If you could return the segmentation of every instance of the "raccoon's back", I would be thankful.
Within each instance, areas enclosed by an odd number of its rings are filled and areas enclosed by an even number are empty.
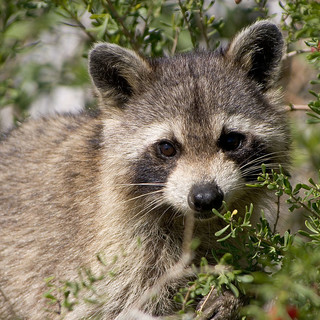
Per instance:
[[[76,117],[70,116],[60,116],[53,119],[30,121],[13,131],[0,142],[0,287],[6,300],[10,300],[19,309],[32,310],[37,303],[30,298],[38,299],[45,291],[44,279],[53,274],[64,277],[69,270],[75,269],[87,259],[86,250],[86,244],[90,242],[94,232],[90,228],[97,207],[96,190],[99,178],[100,131],[101,127],[98,118],[81,115]],[[4,298],[0,297],[0,315],[6,307],[1,306]],[[24,288],[17,288],[23,277]]]

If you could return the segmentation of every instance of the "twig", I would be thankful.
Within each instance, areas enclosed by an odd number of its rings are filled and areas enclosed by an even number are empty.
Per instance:
[[[176,50],[179,37],[180,32],[180,28],[176,27],[175,30],[175,36],[173,41],[173,45],[171,51],[171,55],[174,55]]]
[[[318,217],[318,214],[306,205],[296,197],[293,195],[291,195],[291,198],[302,207],[307,211],[311,213],[314,216]]]
[[[201,312],[202,312],[203,308],[206,304],[215,288],[214,286],[211,286],[210,292],[208,293],[205,300],[202,304],[199,310],[196,311]]]
[[[185,224],[183,237],[182,250],[182,254],[180,260],[174,265],[163,275],[157,281],[154,286],[145,291],[141,298],[138,300],[130,311],[130,314],[139,312],[145,303],[151,298],[157,295],[164,286],[168,283],[173,280],[179,279],[183,277],[189,276],[194,274],[194,270],[187,268],[190,264],[192,260],[193,256],[193,252],[191,246],[193,236],[194,226],[195,221],[194,214],[190,213],[185,215]]]
[[[185,257],[189,260],[191,260],[192,256],[191,242],[192,242],[194,227],[195,222],[195,218],[193,213],[187,213],[185,216],[184,236],[183,240],[182,251],[182,256],[187,256]]]
[[[207,25],[204,25],[203,12],[203,3],[202,1],[202,6],[200,7],[199,12],[200,21],[201,29],[203,36],[205,40],[207,50],[208,48],[209,50],[209,41],[207,31]]]
[[[308,105],[291,105],[286,107],[287,111],[310,111],[310,107],[309,109]]]
[[[284,55],[282,59],[285,60],[297,55],[305,53],[309,53],[311,52],[310,48],[308,49],[302,49],[294,51],[292,51]]]
[[[151,298],[157,295],[164,286],[169,282],[173,280],[181,278],[185,276],[194,274],[194,271],[190,268],[186,268],[190,263],[190,257],[184,254],[179,261],[173,266],[168,270],[168,272],[161,277],[154,286],[145,291],[141,298],[137,302],[130,310],[130,314],[139,312],[145,303]]]
[[[186,304],[188,301],[190,294],[195,288],[196,287],[194,283],[191,287],[189,287],[187,292],[183,300],[182,307],[182,311],[185,311]]]
[[[187,11],[183,5],[181,0],[178,1],[180,9],[182,13],[183,19],[185,22],[187,26],[187,28],[189,32],[192,44],[195,49],[196,47],[196,42],[193,36],[192,28],[190,24],[188,18],[187,20],[186,11]]]
[[[78,25],[67,24],[69,23],[64,22],[64,24],[65,24],[76,27],[80,27],[84,32],[90,39],[93,43],[94,41],[95,43],[96,39],[86,28],[82,23],[78,17],[77,15],[76,15],[63,4],[62,7],[77,24]]]
[[[123,32],[129,41],[133,49],[137,51],[139,50],[139,46],[134,39],[131,32],[130,32],[126,26],[122,17],[120,16],[110,0],[106,0],[107,4],[107,6],[106,6],[104,1],[101,3],[107,8],[105,9],[109,9],[112,15],[117,21],[121,26]]]
[[[276,206],[277,204],[277,209],[276,220],[274,224],[273,232],[275,235],[277,225],[279,220],[280,214],[280,195],[277,196]]]

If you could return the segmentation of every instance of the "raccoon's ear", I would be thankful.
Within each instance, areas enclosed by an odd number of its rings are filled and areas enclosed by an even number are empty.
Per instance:
[[[133,95],[139,91],[140,84],[151,71],[151,68],[147,61],[131,50],[123,48],[115,44],[103,43],[99,43],[93,48],[89,54],[89,71],[93,82],[102,98],[106,100],[106,102],[118,105],[126,101]]]
[[[250,78],[254,79],[259,84],[262,91],[266,91],[275,84],[279,77],[280,71],[280,63],[283,55],[284,47],[284,41],[281,32],[275,24],[266,20],[264,21],[259,21],[243,30],[234,38],[225,52],[226,56],[234,62],[238,66],[245,70]]]

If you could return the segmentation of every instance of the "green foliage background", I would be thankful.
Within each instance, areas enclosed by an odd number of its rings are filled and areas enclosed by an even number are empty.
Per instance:
[[[0,109],[11,106],[17,123],[27,117],[30,106],[42,95],[48,94],[59,85],[82,88],[90,87],[86,59],[89,48],[97,41],[107,41],[134,49],[147,56],[169,55],[197,48],[215,49],[219,44],[223,44],[242,27],[258,19],[271,17],[268,5],[272,2],[267,0],[243,1],[231,7],[232,1],[210,1],[196,0],[176,1],[154,0],[46,0],[40,1],[18,0],[0,1]],[[290,59],[298,55],[315,70],[314,79],[310,79],[312,87],[307,118],[310,124],[305,126],[303,116],[296,119],[295,114],[300,113],[295,106],[291,106],[296,131],[294,162],[303,166],[308,162],[308,176],[301,183],[293,185],[287,177],[281,173],[268,174],[263,172],[256,187],[274,190],[277,198],[286,200],[294,214],[301,216],[302,209],[305,228],[295,235],[289,232],[278,234],[262,216],[260,225],[253,227],[250,223],[252,208],[248,208],[246,217],[237,219],[236,214],[231,212],[219,217],[228,223],[227,227],[218,233],[222,243],[226,243],[223,259],[216,261],[221,265],[227,267],[218,273],[209,268],[204,259],[198,277],[188,288],[183,288],[175,297],[181,304],[181,313],[191,311],[194,297],[207,295],[213,286],[218,289],[227,288],[237,295],[245,293],[255,297],[244,311],[245,319],[293,319],[288,309],[297,311],[295,319],[320,319],[320,184],[318,174],[320,166],[320,43],[320,2],[316,0],[279,1],[281,26],[286,36],[288,47],[286,58]],[[62,27],[75,31],[80,39],[75,55],[66,58],[58,69],[54,60],[30,59],[33,53],[46,45],[42,35],[59,35]],[[65,299],[62,304],[66,309],[71,309],[78,292],[82,288],[90,290],[96,279],[90,273],[89,286],[67,282],[63,288],[56,288],[48,281],[49,291],[46,298],[56,303],[55,291],[63,290]],[[243,247],[239,250],[227,245],[227,238],[241,237],[244,230],[249,237],[241,240]],[[236,264],[240,257],[247,259],[247,268]],[[94,106],[92,99],[87,104],[88,109]]]

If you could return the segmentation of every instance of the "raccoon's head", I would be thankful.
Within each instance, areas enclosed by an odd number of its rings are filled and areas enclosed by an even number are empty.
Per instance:
[[[246,187],[247,183],[255,181],[263,163],[270,168],[276,168],[280,162],[285,168],[288,161],[289,138],[284,114],[276,104],[277,96],[275,88],[284,46],[282,35],[274,23],[263,21],[255,24],[239,33],[226,49],[213,52],[198,52],[179,55],[174,57],[146,60],[130,50],[111,44],[98,44],[90,53],[90,73],[97,90],[101,105],[106,114],[105,139],[105,146],[120,165],[126,168],[121,181],[127,181],[135,197],[147,202],[146,212],[155,207],[166,207],[168,211],[181,213],[194,212],[198,218],[208,218],[212,216],[211,208],[219,209],[224,201],[231,205],[255,202],[258,191]]]

